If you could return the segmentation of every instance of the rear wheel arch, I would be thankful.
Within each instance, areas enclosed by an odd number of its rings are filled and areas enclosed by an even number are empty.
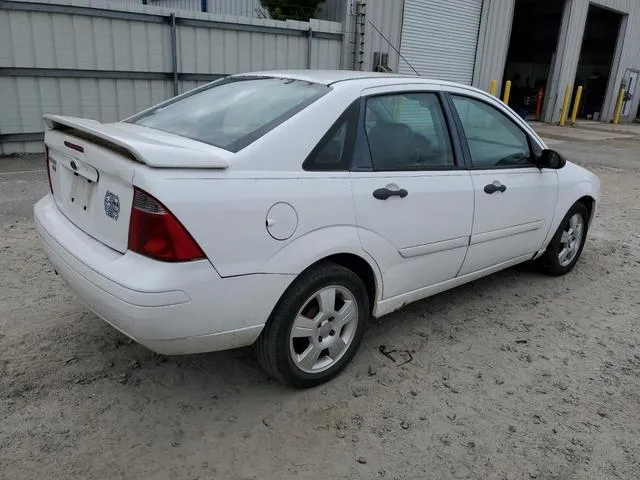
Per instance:
[[[361,257],[352,253],[341,253],[327,256],[311,265],[307,270],[313,268],[319,264],[328,262],[340,265],[350,270],[360,278],[366,287],[369,298],[369,306],[372,313],[376,301],[380,286],[373,268],[368,261]]]
[[[366,260],[353,254],[334,254],[315,262],[300,273],[284,292],[271,313],[268,320],[253,347],[258,360],[265,370],[281,381],[296,387],[308,387],[320,384],[332,378],[345,368],[355,354],[361,342],[367,322],[371,315],[373,303],[370,298],[369,288],[375,287],[375,275]],[[315,372],[299,369],[296,364],[300,359],[296,360],[290,350],[296,348],[291,337],[292,330],[301,314],[300,310],[310,300],[305,300],[310,292],[317,291],[309,299],[313,300],[319,288],[339,289],[342,285],[355,301],[357,308],[356,325],[351,342],[346,344],[347,351],[337,358],[330,355],[335,361],[328,369]],[[326,323],[333,329],[334,316],[320,318],[323,325],[315,324],[310,334],[296,336],[309,338],[310,346],[315,345],[316,351],[326,351],[318,348],[322,341],[341,331],[338,327],[326,337],[322,330]],[[307,317],[315,320],[317,313]],[[304,351],[295,351],[299,355],[304,356]],[[315,342],[315,335],[320,335],[318,342]],[[316,306],[322,311],[322,303]],[[302,331],[308,329],[305,322]],[[317,355],[311,361],[316,362]]]
[[[274,306],[269,316],[270,319],[274,312],[282,301],[287,295],[298,279],[306,273],[326,263],[333,263],[344,267],[350,270],[358,276],[365,286],[368,294],[370,312],[373,312],[375,305],[382,290],[381,279],[371,262],[356,254],[355,253],[336,253],[328,255],[314,262],[300,272],[284,291]]]

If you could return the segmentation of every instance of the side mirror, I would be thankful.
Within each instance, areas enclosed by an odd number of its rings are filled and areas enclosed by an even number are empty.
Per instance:
[[[566,159],[559,153],[553,150],[545,149],[540,154],[537,159],[537,164],[538,168],[560,169],[564,167],[566,163]]]

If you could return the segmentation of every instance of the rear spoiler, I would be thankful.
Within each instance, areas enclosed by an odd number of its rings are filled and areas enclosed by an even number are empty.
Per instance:
[[[152,167],[163,168],[206,168],[225,169],[229,167],[229,159],[233,154],[223,149],[187,138],[142,127],[123,123],[103,124],[94,120],[65,116],[47,114],[43,117],[48,130],[57,130],[115,151],[133,160]]]

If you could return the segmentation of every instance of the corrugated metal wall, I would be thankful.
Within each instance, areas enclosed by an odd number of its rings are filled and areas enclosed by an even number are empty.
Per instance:
[[[55,5],[56,11],[26,11],[37,6],[31,3],[4,2],[0,1],[0,139],[0,154],[40,151],[41,143],[16,134],[37,134],[43,131],[42,114],[55,113],[92,118],[105,122],[116,121],[173,95],[171,27],[167,17],[169,10],[151,7],[110,3],[101,9],[82,7],[97,4],[75,0],[65,5]],[[178,92],[186,91],[221,75],[265,69],[339,68],[342,50],[342,26],[338,23],[315,20],[308,22],[278,22],[267,19],[237,19],[196,12],[177,13],[176,33]],[[313,32],[310,59],[307,32],[310,26]]]
[[[207,0],[206,4],[207,12],[222,15],[229,15],[260,18],[269,18],[267,10],[263,8],[259,0]],[[200,0],[147,0],[147,5],[173,9],[181,9],[193,11],[201,11],[202,4]],[[116,3],[144,5],[144,0],[107,0]]]
[[[515,4],[515,0],[484,0],[482,8],[482,15],[474,68],[473,85],[484,90],[489,90],[491,80],[496,79],[499,85],[503,84],[503,76],[509,44]]]
[[[115,3],[127,4],[131,4],[135,5],[138,4],[142,4],[142,0],[109,0]]]
[[[373,62],[375,52],[388,53],[388,67],[397,72],[399,62],[400,38],[402,27],[402,17],[404,0],[360,0],[362,5],[358,10],[356,6],[357,0],[327,0],[328,12],[334,12],[335,17],[330,15],[329,19],[338,17],[344,12],[344,19],[343,28],[345,39],[344,45],[343,68],[354,69],[360,69],[364,71],[372,71],[375,67]],[[364,37],[357,34],[362,31],[360,26],[356,31],[356,11],[364,12],[364,21],[361,16],[359,20],[364,22]],[[354,65],[354,52],[358,52],[356,56],[356,65]],[[318,13],[322,15],[322,8],[318,8]],[[358,48],[363,40],[363,49]],[[360,59],[364,62],[361,65],[357,63]]]
[[[401,40],[404,0],[366,0],[366,17],[367,21],[365,31],[365,60],[366,70],[371,70],[376,66],[372,64],[375,51],[389,54],[389,67],[394,71],[398,71],[400,59],[396,50],[401,50]]]
[[[259,0],[207,0],[207,11],[211,13],[229,15],[235,15],[249,17],[265,18],[266,13],[266,9],[262,8]]]
[[[200,0],[148,0],[147,5],[173,9],[180,9],[194,11],[201,11],[201,4]]]

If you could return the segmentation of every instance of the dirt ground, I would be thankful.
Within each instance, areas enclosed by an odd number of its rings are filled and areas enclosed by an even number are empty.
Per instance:
[[[570,275],[551,279],[518,267],[413,305],[372,323],[358,355],[348,370],[334,381],[316,389],[297,391],[284,388],[262,372],[248,350],[183,357],[161,357],[128,340],[88,311],[53,272],[37,242],[31,215],[32,204],[47,188],[40,161],[0,159],[0,423],[0,479],[324,479],[640,479],[640,155],[640,135],[635,134],[585,141],[556,135],[553,146],[597,172],[603,181],[603,201],[580,262]]]

